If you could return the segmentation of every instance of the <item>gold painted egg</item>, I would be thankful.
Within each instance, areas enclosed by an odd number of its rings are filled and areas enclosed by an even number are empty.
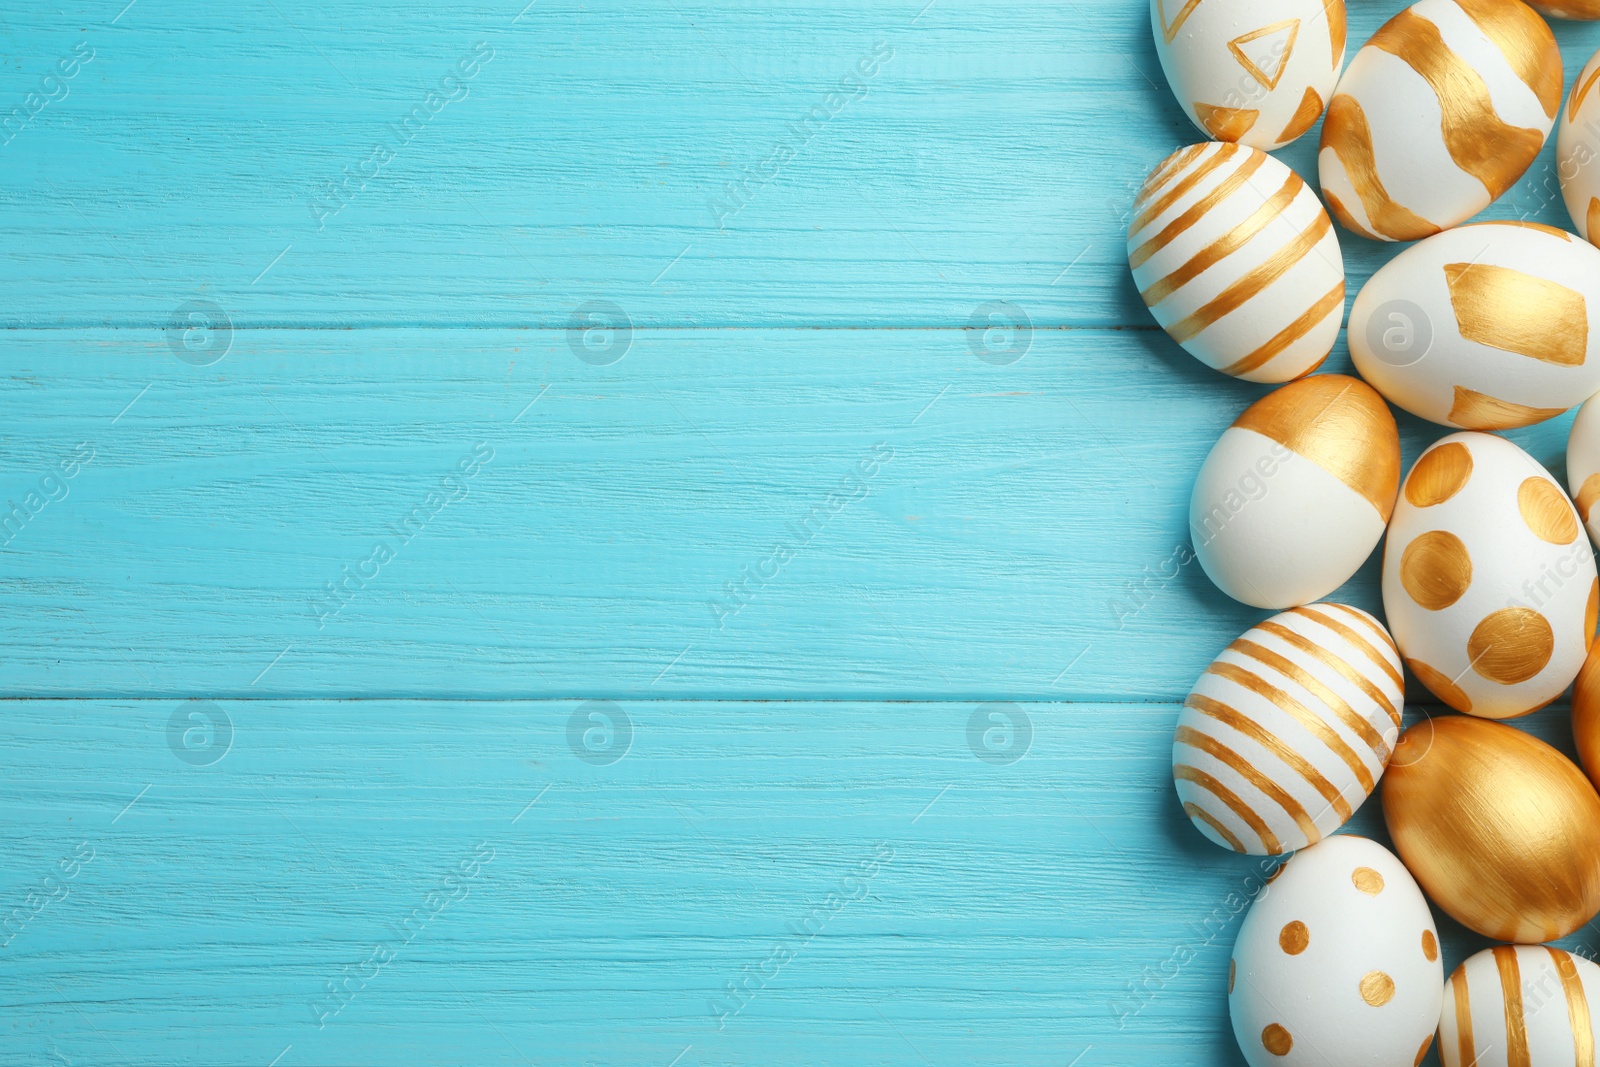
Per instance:
[[[1175,786],[1185,812],[1205,837],[1236,852],[1267,856],[1297,850],[1331,835],[1367,799],[1384,770],[1398,735],[1403,698],[1403,678],[1398,653],[1383,625],[1365,611],[1339,604],[1320,603],[1287,611],[1250,629],[1220,654],[1194,686],[1179,717],[1172,753]]]
[[[1236,1039],[1250,1067],[1348,1067],[1412,1063],[1429,1046],[1439,1017],[1443,973],[1435,921],[1416,882],[1392,853],[1369,839],[1337,834],[1294,855],[1256,898],[1240,927],[1230,962],[1229,1008]]]
[[[1594,635],[1600,591],[1595,562],[1575,510],[1561,488],[1537,461],[1511,442],[1487,433],[1457,433],[1444,438],[1424,452],[1407,476],[1389,528],[1382,567],[1382,593],[1388,625],[1408,665],[1428,689],[1456,711],[1501,720],[1533,712],[1558,697],[1577,676]]]
[[[1524,426],[1557,416],[1600,391],[1600,335],[1591,329],[1591,308],[1600,314],[1600,250],[1564,231],[1537,224],[1491,221],[1459,227],[1409,247],[1379,269],[1361,289],[1351,307],[1348,339],[1352,358],[1360,374],[1391,402],[1425,419],[1462,429],[1489,430]]]
[[[1313,191],[1286,165],[1258,150],[1235,144],[1212,142],[1184,148],[1165,159],[1149,176],[1134,204],[1127,245],[1130,266],[1144,302],[1165,331],[1199,361],[1233,376],[1256,382],[1282,383],[1309,373],[1324,361],[1338,335],[1344,312],[1344,265],[1332,224]]]
[[[1600,19],[1600,0],[1527,0],[1530,6],[1547,16],[1565,19],[1582,20],[1593,20]]]
[[[1556,749],[1509,725],[1462,716],[1440,715],[1402,733],[1384,780],[1381,805],[1396,850],[1431,899],[1466,927],[1495,940],[1536,943],[1565,937],[1600,913],[1600,796],[1582,772]]]
[[[1349,376],[1324,374],[1287,384],[1250,405],[1220,437],[1201,467],[1191,496],[1190,531],[1195,554],[1208,576],[1226,594],[1252,606],[1279,609],[1311,603],[1333,592],[1356,572],[1380,540],[1394,506],[1399,479],[1400,447],[1395,420],[1380,396],[1367,384]]]
[[[1216,140],[1243,144],[1269,151],[1285,146],[1307,132],[1321,115],[1342,68],[1346,38],[1345,0],[1150,0],[1157,55],[1177,100],[1197,127]]]
[[[1592,649],[1574,684],[1572,696],[1572,727],[1575,745],[1581,764],[1591,780],[1600,785],[1600,651]]]
[[[1569,1067],[1595,1064],[1596,1044],[1595,1024],[1600,1020],[1600,969],[1592,961],[1551,946],[1502,945],[1482,950],[1464,961],[1452,974],[1445,987],[1439,1029],[1439,1050],[1442,1067]]]
[[[1600,245],[1600,90],[1600,51],[1586,63],[1572,84],[1563,115],[1557,125],[1557,174],[1564,201],[1577,233],[1592,243]],[[1600,19],[1600,0],[1593,3],[1597,13],[1587,17]]]
[[[1532,164],[1549,134],[1561,102],[1564,69],[1556,40],[1540,16],[1522,3],[1505,0],[1421,0],[1392,18],[1358,51],[1338,83],[1324,123],[1319,156],[1320,184],[1333,215],[1350,231],[1380,240],[1407,241],[1432,235],[1468,219],[1502,195]]]

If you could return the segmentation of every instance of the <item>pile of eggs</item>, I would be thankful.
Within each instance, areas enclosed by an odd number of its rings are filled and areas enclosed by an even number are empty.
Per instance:
[[[1127,248],[1135,284],[1157,322],[1184,349],[1218,372],[1278,387],[1245,409],[1222,434],[1198,471],[1189,514],[1195,557],[1222,592],[1273,614],[1230,643],[1196,682],[1178,718],[1172,753],[1177,799],[1200,835],[1237,854],[1288,855],[1242,921],[1227,975],[1234,1033],[1249,1064],[1420,1064],[1436,1038],[1445,1067],[1594,1067],[1600,1048],[1600,966],[1545,943],[1571,935],[1600,914],[1600,581],[1590,540],[1600,543],[1600,338],[1590,326],[1600,287],[1600,52],[1564,94],[1562,58],[1545,16],[1600,20],[1599,0],[1419,0],[1387,21],[1346,65],[1345,0],[1150,0],[1156,51],[1179,104],[1208,140],[1174,151],[1150,173],[1133,206]],[[1574,232],[1526,222],[1468,222],[1521,178],[1557,128],[1558,173]],[[1409,243],[1354,294],[1345,335],[1358,377],[1317,372],[1347,321],[1339,229],[1370,240]],[[1569,439],[1567,487],[1499,432],[1545,421],[1581,405]],[[1503,722],[1541,710],[1571,689],[1578,766],[1555,748]],[[1383,618],[1325,599],[1352,577],[1382,541]],[[1500,943],[1468,958],[1446,978],[1431,903],[1472,931]],[[1390,404],[1448,429],[1402,476],[1400,438]],[[1317,191],[1268,153],[1306,133],[1322,118]],[[1382,811],[1394,849],[1338,831],[1380,785]],[[1402,726],[1406,671],[1451,710]]]

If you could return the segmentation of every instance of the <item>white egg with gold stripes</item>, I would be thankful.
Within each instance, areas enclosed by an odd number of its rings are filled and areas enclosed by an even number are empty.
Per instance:
[[[1378,393],[1365,383],[1344,375],[1318,374],[1283,386],[1250,405],[1220,437],[1201,466],[1191,495],[1190,534],[1194,552],[1207,575],[1226,594],[1253,606],[1277,610],[1305,604],[1329,595],[1353,575],[1376,547],[1391,513],[1399,485],[1400,443],[1394,418]]]
[[[1528,714],[1555,699],[1573,682],[1586,657],[1600,613],[1600,584],[1593,555],[1571,500],[1540,463],[1512,442],[1492,434],[1465,432],[1447,436],[1423,452],[1407,476],[1388,531],[1382,568],[1382,594],[1387,621],[1406,663],[1425,686],[1454,710],[1485,718],[1504,719]]]
[[[1338,335],[1344,312],[1345,272],[1338,242],[1329,218],[1312,190],[1288,167],[1257,149],[1229,143],[1209,142],[1178,150],[1156,167],[1137,196],[1128,233],[1128,260],[1143,301],[1168,334],[1201,362],[1230,375],[1254,382],[1280,383],[1308,374],[1324,361]]]
[[[1250,1067],[1369,1067],[1420,1064],[1432,1042],[1441,1006],[1443,975],[1437,928],[1423,893],[1398,858],[1378,843],[1359,837],[1337,834],[1307,848],[1286,863],[1259,894],[1241,924],[1229,967],[1229,1010],[1236,1039]]]
[[[1596,52],[1580,72],[1571,87],[1562,116],[1557,125],[1557,174],[1565,204],[1577,233],[1593,244],[1600,244],[1600,52]],[[1595,5],[1600,11],[1600,0]]]
[[[1191,121],[1213,139],[1270,150],[1284,146],[1307,132],[1321,115],[1343,65],[1346,36],[1345,0],[1151,0],[1151,19],[1157,53],[1172,90]]]
[[[1334,217],[1353,233],[1385,241],[1409,241],[1436,234],[1475,215],[1508,190],[1534,161],[1550,132],[1562,99],[1563,77],[1561,54],[1550,28],[1531,7],[1506,0],[1421,0],[1387,21],[1355,55],[1339,82],[1324,121],[1319,156],[1320,185]]]
[[[1596,1063],[1596,1021],[1600,1019],[1600,967],[1587,959],[1552,946],[1502,945],[1481,950],[1459,965],[1445,985],[1438,1034],[1442,1067],[1572,1067]]]
[[[1600,250],[1565,231],[1533,223],[1487,222],[1464,226],[1424,240],[1400,253],[1370,277],[1353,302],[1347,335],[1352,358],[1361,376],[1394,404],[1433,422],[1462,429],[1493,430],[1527,426],[1559,415],[1600,391],[1600,340],[1591,321],[1591,309],[1600,314]]]
[[[1274,855],[1301,849],[1338,830],[1371,793],[1384,770],[1398,736],[1403,700],[1403,675],[1398,650],[1382,624],[1366,612],[1342,604],[1320,603],[1283,612],[1251,629],[1227,647],[1196,682],[1180,714],[1173,744],[1173,772],[1179,801],[1198,830],[1213,842],[1239,853]]]

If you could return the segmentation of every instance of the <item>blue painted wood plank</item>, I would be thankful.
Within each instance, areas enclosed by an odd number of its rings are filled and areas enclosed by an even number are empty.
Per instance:
[[[572,718],[601,727],[577,702],[223,701],[208,705],[152,701],[7,701],[0,710],[4,756],[1,900],[9,911],[35,892],[55,894],[11,929],[0,952],[0,1064],[265,1064],[282,1052],[281,1067],[345,1064],[591,1064],[862,1063],[1084,1064],[1235,1065],[1223,993],[1231,942],[1262,863],[1214,848],[1189,827],[1170,790],[1171,705],[1012,704],[1031,729],[1014,762],[972,740],[973,704],[624,701],[609,708],[613,730],[573,743]],[[1533,730],[1565,747],[1566,712],[1552,708],[1532,718]],[[224,717],[232,735],[174,734],[193,714]],[[1444,921],[1447,965],[1481,943]],[[1383,837],[1375,802],[1367,804],[1352,829]]]
[[[577,358],[562,331],[237,331],[223,361],[202,369],[175,359],[159,332],[12,331],[0,356],[0,404],[8,414],[0,502],[37,498],[39,514],[11,531],[0,557],[6,695],[748,696],[1177,700],[1226,641],[1265,615],[1220,595],[1196,565],[1181,566],[1191,480],[1212,441],[1261,389],[1211,373],[1152,331],[1035,330],[1023,358],[1001,367],[975,356],[978,331],[635,331],[620,362],[596,367]],[[1512,435],[1560,474],[1568,417]],[[1376,557],[1340,596],[1377,611]],[[94,454],[71,480],[43,481],[82,444]],[[1407,459],[1441,431],[1407,420]]]
[[[962,325],[990,300],[1014,301],[1039,325],[1148,325],[1122,261],[1126,208],[1151,165],[1197,135],[1171,98],[1153,52],[1145,4],[1021,0],[916,0],[758,5],[712,0],[640,6],[619,0],[541,0],[519,17],[517,0],[457,3],[276,0],[219,9],[201,0],[144,1],[114,20],[119,3],[92,12],[31,8],[5,14],[0,114],[20,105],[76,46],[94,56],[0,151],[0,325],[159,325],[189,298],[212,299],[243,324],[564,326],[587,301],[611,300],[638,325]],[[1565,222],[1554,184],[1553,147],[1489,215]],[[1558,24],[1570,78],[1600,43],[1600,26]],[[1354,290],[1393,250],[1341,233]],[[1360,45],[1393,5],[1351,4],[1351,46]],[[1315,132],[1283,155],[1312,176]]]

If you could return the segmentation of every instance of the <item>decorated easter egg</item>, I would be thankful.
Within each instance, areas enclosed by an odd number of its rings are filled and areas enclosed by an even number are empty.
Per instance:
[[[1312,603],[1332,592],[1353,575],[1375,547],[1393,510],[1399,479],[1399,437],[1393,417],[1379,395],[1362,381],[1342,375],[1316,375],[1284,386],[1253,403],[1222,435],[1203,463],[1191,497],[1190,530],[1195,554],[1208,576],[1229,596],[1256,607],[1279,609]]]
[[[1323,126],[1319,157],[1320,186],[1334,216],[1350,231],[1381,240],[1406,241],[1428,236],[1467,220],[1505,192],[1532,164],[1550,132],[1561,101],[1563,82],[1562,60],[1552,32],[1536,12],[1520,3],[1503,0],[1420,0],[1385,23],[1350,62],[1336,89]]]
[[[1192,355],[1213,368],[1250,381],[1277,383],[1303,376],[1320,365],[1330,351],[1344,316],[1344,266],[1332,224],[1311,188],[1284,164],[1254,148],[1212,141],[1180,150],[1156,166],[1136,199],[1128,235],[1128,258],[1141,296],[1159,324]]]
[[[1584,20],[1593,20],[1600,19],[1600,0],[1527,0],[1531,7],[1548,16],[1565,19]]]
[[[1331,835],[1367,799],[1382,773],[1399,734],[1404,682],[1397,649],[1381,623],[1362,610],[1338,604],[1320,603],[1287,611],[1251,629],[1224,650],[1195,684],[1180,714],[1173,747],[1173,773],[1181,806],[1204,836],[1236,852],[1267,856],[1297,850]]]
[[[1592,640],[1600,598],[1596,566],[1574,508],[1558,484],[1532,457],[1504,438],[1482,433],[1457,433],[1444,438],[1423,453],[1407,477],[1389,529],[1382,569],[1382,594],[1389,627],[1408,665],[1424,685],[1451,708],[1477,716],[1502,719],[1531,713],[1557,697],[1575,678]]]
[[[1600,1018],[1600,966],[1553,946],[1503,945],[1482,950],[1466,960],[1453,972],[1445,988],[1439,1030],[1439,1053],[1443,1067],[1569,1067],[1595,1063],[1595,1024]]]
[[[1600,913],[1600,796],[1582,772],[1555,748],[1509,725],[1469,717],[1442,715],[1417,724],[1402,734],[1384,778],[1381,804],[1397,852],[1431,899],[1464,926],[1496,940],[1536,943],[1565,937]]]
[[[1406,478],[1384,548],[1384,612],[1407,666],[1432,693],[1455,710],[1488,718],[1514,718],[1550,704],[1577,676],[1594,634],[1600,590],[1592,554],[1570,500],[1540,463],[1505,439],[1489,434],[1451,434],[1424,452]]]
[[[1567,483],[1578,512],[1592,538],[1600,545],[1600,515],[1595,512],[1595,504],[1600,501],[1600,404],[1591,399],[1583,404],[1574,420],[1569,436],[1566,459],[1567,469]]]
[[[1300,852],[1265,886],[1242,922],[1229,966],[1229,1007],[1235,1036],[1250,1066],[1291,1065],[1318,1067],[1421,1063],[1439,1019],[1443,980],[1437,931],[1431,912],[1415,881],[1396,857],[1380,845],[1360,837],[1337,834]]]
[[[1600,337],[1590,330],[1590,307],[1600,316],[1600,250],[1564,231],[1532,223],[1494,222],[1463,226],[1412,245],[1378,270],[1359,292],[1352,306],[1348,335],[1352,357],[1360,374],[1394,404],[1431,421],[1464,429],[1500,429],[1524,426],[1557,416],[1600,390]]]
[[[1557,174],[1565,204],[1577,233],[1592,243],[1600,244],[1600,92],[1596,89],[1600,78],[1600,51],[1588,61],[1574,81],[1562,116],[1557,125]],[[1588,17],[1600,19],[1600,0],[1594,0],[1596,14]]]
[[[1177,100],[1195,125],[1217,141],[1235,142],[1266,150],[1279,148],[1306,133],[1321,115],[1343,64],[1346,33],[1345,0],[1151,0],[1151,17],[1157,53]]]
[[[1572,728],[1576,750],[1583,768],[1591,780],[1600,786],[1600,653],[1592,648],[1574,684],[1572,695]]]

